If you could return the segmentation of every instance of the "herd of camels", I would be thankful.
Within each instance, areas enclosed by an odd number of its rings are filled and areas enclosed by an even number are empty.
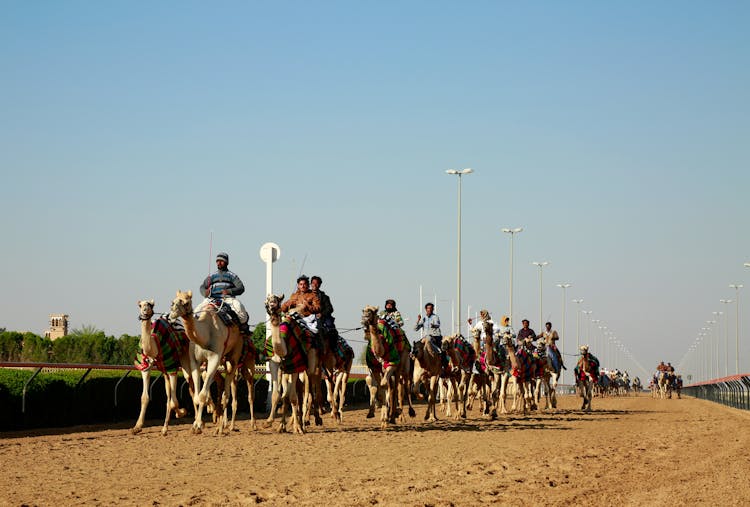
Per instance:
[[[366,381],[370,394],[369,418],[375,417],[376,406],[381,406],[380,421],[382,429],[404,420],[405,412],[415,417],[412,398],[424,386],[427,407],[424,417],[426,421],[435,421],[438,390],[441,385],[447,390],[443,396],[446,416],[464,420],[475,401],[479,402],[481,415],[492,419],[507,412],[506,396],[513,396],[511,411],[527,413],[541,407],[540,398],[544,392],[545,410],[557,408],[555,390],[562,366],[545,354],[549,343],[523,342],[516,347],[511,334],[495,335],[491,322],[485,321],[482,328],[473,330],[471,344],[461,335],[443,337],[440,349],[427,337],[411,345],[402,329],[394,322],[379,313],[377,306],[365,306],[362,312],[362,325],[367,345],[366,360],[369,371]],[[225,325],[213,306],[199,315],[194,314],[191,291],[177,291],[168,315],[154,319],[154,300],[138,301],[141,336],[142,359],[137,365],[142,372],[143,386],[140,415],[131,431],[135,434],[142,432],[149,397],[150,370],[156,368],[165,375],[166,413],[161,433],[166,435],[172,412],[178,418],[187,414],[177,400],[177,376],[180,369],[189,383],[195,411],[192,433],[202,433],[204,426],[203,415],[208,405],[214,405],[217,435],[234,430],[237,407],[237,383],[240,375],[248,383],[251,429],[257,429],[253,405],[254,370],[258,352],[249,336],[242,335],[237,325]],[[303,434],[312,414],[316,425],[322,424],[323,402],[322,385],[324,380],[334,422],[341,423],[346,387],[354,356],[352,349],[341,337],[335,345],[316,338],[301,321],[299,309],[281,310],[284,294],[266,297],[265,306],[269,317],[273,358],[268,359],[272,396],[271,409],[265,427],[273,426],[280,407],[279,433],[287,431],[287,418],[291,415],[291,432]],[[579,394],[583,397],[582,410],[591,411],[592,388],[595,382],[594,366],[585,352],[577,363]],[[210,387],[215,381],[220,395],[219,403],[212,404]],[[232,402],[231,421],[228,416],[230,398]]]

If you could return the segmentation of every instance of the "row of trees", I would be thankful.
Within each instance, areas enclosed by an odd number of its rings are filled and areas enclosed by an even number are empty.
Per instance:
[[[66,336],[53,341],[30,332],[0,331],[0,362],[39,362],[131,365],[140,349],[140,336],[123,334],[118,338],[106,336],[104,332],[90,325],[85,325],[81,328],[74,330]],[[265,338],[265,324],[261,323],[254,328],[253,341],[259,349],[263,346]]]

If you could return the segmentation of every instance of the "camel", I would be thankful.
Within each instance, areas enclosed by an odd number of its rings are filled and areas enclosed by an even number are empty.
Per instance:
[[[396,325],[391,326],[386,320],[378,316],[378,307],[368,305],[362,309],[362,322],[366,341],[375,358],[382,362],[384,370],[380,385],[386,388],[385,402],[381,409],[381,428],[386,428],[391,424],[395,424],[397,417],[403,419],[403,406],[404,396],[406,396],[409,404],[409,415],[413,417],[414,413],[408,387],[408,379],[403,378],[409,375],[411,366],[411,361],[409,356],[411,347],[402,329]]]
[[[331,406],[332,417],[336,423],[340,423],[342,419],[343,408],[345,401],[346,388],[354,357],[353,349],[349,345],[341,336],[338,336],[335,349],[331,351],[326,342],[324,345],[324,352],[321,358],[322,366],[326,373],[325,378],[327,390],[327,399]]]
[[[535,370],[534,401],[538,409],[541,410],[541,391],[544,390],[545,402],[545,410],[556,407],[556,397],[552,383],[552,376],[554,372],[554,368],[547,352],[547,347],[545,343],[540,341],[537,345],[533,355],[533,363]]]
[[[634,393],[635,396],[638,396],[641,391],[642,391],[643,387],[640,378],[636,376],[633,380],[632,383],[632,389]]]
[[[219,367],[224,360],[226,369],[225,378],[226,382],[225,393],[222,397],[222,410],[223,416],[217,426],[216,433],[223,434],[226,423],[226,403],[229,397],[228,389],[234,381],[243,343],[238,326],[227,327],[222,321],[213,306],[209,306],[196,318],[193,313],[192,300],[192,291],[185,292],[178,290],[172,304],[169,316],[172,320],[182,317],[190,344],[190,369],[195,391],[193,400],[197,408],[192,430],[195,435],[203,432],[203,412],[210,395],[210,388]],[[201,383],[200,365],[206,362],[206,380],[200,389]]]
[[[546,407],[554,409],[557,407],[556,389],[563,367],[562,355],[556,345],[552,335],[548,335],[545,340],[547,363],[547,370],[549,373],[549,378],[547,382],[547,389]]]
[[[468,390],[476,359],[476,351],[460,334],[443,338],[442,347],[447,355],[452,366],[451,372],[449,376],[451,379],[450,385],[455,387],[458,382],[457,399],[455,400],[456,418],[466,419],[466,407],[468,396]],[[460,412],[458,406],[459,402],[461,406]],[[450,404],[450,397],[447,402]]]
[[[427,388],[427,409],[425,413],[424,419],[432,422],[437,420],[436,411],[438,387],[439,380],[443,372],[443,368],[441,354],[433,345],[430,337],[425,337],[415,343],[413,352],[415,364],[412,377],[413,381],[413,389],[417,392],[419,385],[423,382]],[[451,417],[450,404],[448,402],[447,413],[448,417]]]
[[[270,324],[272,344],[274,355],[280,358],[277,380],[281,388],[281,393],[274,389],[272,395],[271,412],[265,426],[272,426],[275,416],[275,407],[280,401],[284,404],[280,423],[277,429],[278,433],[287,432],[286,407],[290,406],[293,429],[293,433],[304,434],[304,425],[302,421],[302,402],[308,394],[302,392],[310,359],[307,353],[311,348],[311,334],[302,324],[297,324],[296,320],[287,318],[282,315],[281,307],[284,295],[269,294],[266,298],[265,305]]]
[[[467,410],[472,410],[474,400],[479,397],[481,404],[481,414],[490,414],[490,410],[492,391],[490,373],[487,362],[487,353],[482,351],[481,336],[481,331],[477,328],[472,328],[473,347],[475,355],[478,359],[475,364],[476,366],[470,377],[468,391]]]
[[[659,396],[660,399],[671,398],[671,383],[669,377],[668,371],[661,370],[658,374],[657,380]]]
[[[517,411],[520,404],[525,416],[532,407],[533,396],[531,386],[531,358],[523,345],[516,350],[513,344],[512,338],[509,333],[504,336],[504,343],[512,369],[512,373],[510,380],[515,393],[511,411]]]
[[[598,360],[588,351],[588,347],[584,345],[580,347],[581,355],[575,368],[576,385],[583,400],[581,410],[587,411],[591,411],[591,406],[593,390],[593,385],[597,380],[599,375],[598,368]]]
[[[506,415],[507,411],[505,403],[511,370],[511,363],[508,352],[503,346],[503,337],[495,337],[491,324],[489,322],[489,328],[485,329],[485,354],[484,359],[491,382],[491,410],[489,415],[494,420],[497,416],[497,406],[500,405],[500,413]],[[512,336],[508,334],[507,335],[512,341]]]
[[[141,371],[143,385],[140,413],[135,425],[131,430],[132,434],[137,434],[141,432],[144,424],[146,412],[150,399],[149,395],[150,369],[154,366],[164,375],[166,395],[166,417],[160,434],[166,435],[172,411],[176,412],[175,417],[180,418],[187,413],[185,409],[180,407],[177,395],[177,370],[181,367],[187,380],[190,367],[188,351],[190,343],[184,333],[177,330],[164,318],[160,318],[153,322],[151,320],[154,314],[154,299],[137,301],[139,309],[139,319],[141,323],[141,336],[140,343],[143,359],[140,363],[136,363],[136,367]]]

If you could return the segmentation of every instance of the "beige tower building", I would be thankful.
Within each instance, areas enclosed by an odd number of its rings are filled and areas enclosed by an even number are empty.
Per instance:
[[[50,314],[50,328],[45,332],[45,336],[53,341],[58,338],[68,335],[68,321],[69,315],[65,314]]]

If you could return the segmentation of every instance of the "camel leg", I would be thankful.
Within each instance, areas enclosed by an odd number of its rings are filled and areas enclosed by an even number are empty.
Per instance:
[[[210,388],[219,365],[221,357],[217,354],[210,357],[207,362],[206,371],[206,380],[201,389],[196,393],[197,398],[198,408],[192,430],[196,434],[202,433],[203,425],[202,416],[203,418],[203,412],[210,395]],[[193,372],[194,377],[201,377],[197,370]],[[195,385],[200,385],[198,380]]]
[[[238,404],[237,395],[237,384],[238,382],[237,374],[236,370],[233,376],[230,388],[231,396],[232,400],[231,404],[232,410],[232,416],[231,421],[229,425],[229,432],[238,431],[235,426],[236,416]]]
[[[432,422],[437,421],[436,412],[436,403],[438,383],[438,377],[434,375],[430,377],[429,383],[429,387],[427,408],[424,419],[427,421]]]
[[[334,390],[334,400],[338,399],[338,414],[336,418],[339,423],[342,422],[343,416],[343,408],[345,404],[346,388],[348,383],[349,373],[348,371],[343,371],[336,376],[336,386]]]
[[[372,371],[370,374],[368,374],[365,380],[367,386],[370,394],[370,406],[366,418],[373,418],[374,416],[376,402],[378,394],[379,384],[373,377]]]
[[[269,375],[271,379],[271,384],[270,388],[271,392],[271,402],[269,415],[263,426],[267,428],[272,426],[275,418],[277,408],[280,402],[283,404],[280,390],[281,384],[281,369],[279,363],[272,360],[268,362],[269,368]]]
[[[180,408],[177,398],[177,385],[178,381],[176,372],[164,376],[167,406],[165,419],[161,434],[166,436],[171,415],[173,409],[175,413],[175,417],[179,418],[186,413],[186,409]]]
[[[142,379],[142,385],[141,408],[139,416],[135,425],[131,430],[131,433],[135,435],[141,432],[145,419],[146,410],[150,400],[149,396],[150,372],[146,371],[141,371]],[[166,410],[169,410],[168,405]]]
[[[250,413],[251,429],[253,430],[257,430],[256,420],[254,414],[254,366],[244,367],[242,372],[247,384],[248,394],[248,400]]]

